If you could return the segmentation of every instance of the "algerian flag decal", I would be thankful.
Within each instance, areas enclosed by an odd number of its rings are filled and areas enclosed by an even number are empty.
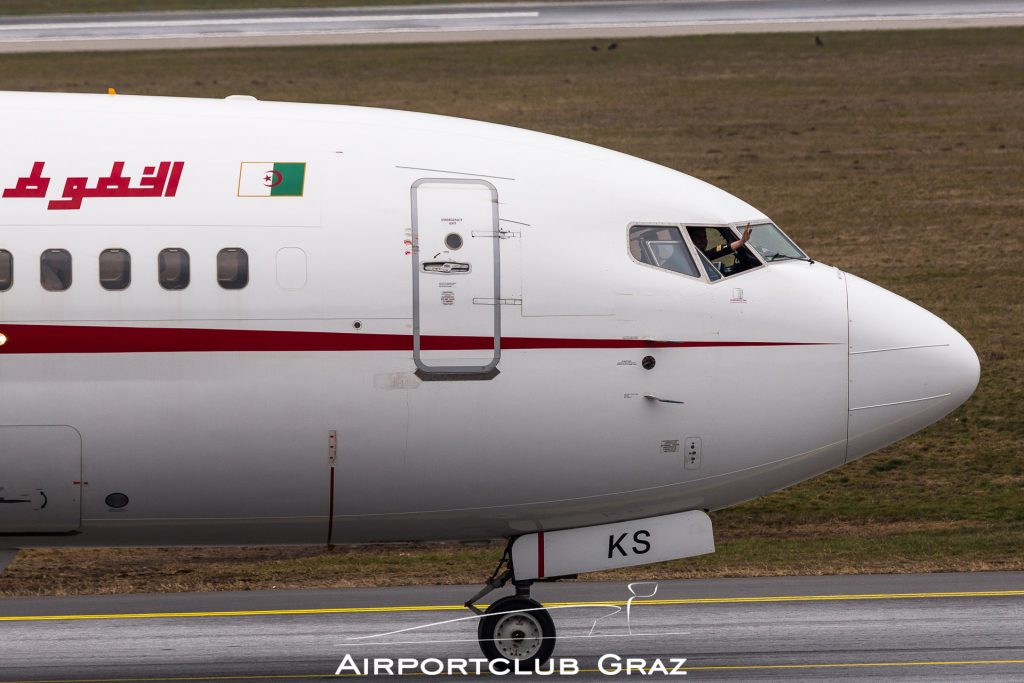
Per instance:
[[[238,190],[238,197],[299,197],[303,196],[306,162],[241,162]]]

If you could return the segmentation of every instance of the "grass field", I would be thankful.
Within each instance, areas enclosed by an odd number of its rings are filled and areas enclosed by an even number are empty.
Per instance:
[[[975,397],[943,422],[859,462],[770,497],[714,514],[721,550],[711,557],[630,571],[629,577],[1024,568],[1024,302],[1024,273],[1017,263],[1024,249],[1024,28],[935,31],[822,34],[826,46],[816,48],[812,36],[793,34],[696,37],[620,41],[617,51],[591,51],[591,41],[6,56],[0,63],[0,89],[104,92],[109,85],[124,93],[219,97],[241,92],[268,99],[345,103],[428,111],[533,128],[607,146],[691,173],[738,195],[775,218],[811,255],[887,287],[938,314],[966,335],[982,358],[982,380]],[[160,590],[414,582],[478,582],[501,552],[497,546],[325,550],[321,549],[50,551],[25,552],[0,580],[0,593]]]

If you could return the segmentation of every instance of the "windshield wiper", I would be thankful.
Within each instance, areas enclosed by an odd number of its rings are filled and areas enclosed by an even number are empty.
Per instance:
[[[773,262],[777,260],[797,260],[806,261],[812,264],[814,261],[808,257],[804,256],[797,256],[775,252],[776,253],[764,254],[765,258],[770,262]]]

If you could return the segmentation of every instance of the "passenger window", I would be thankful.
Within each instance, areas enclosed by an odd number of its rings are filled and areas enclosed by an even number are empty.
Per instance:
[[[72,258],[70,253],[63,249],[48,249],[41,254],[40,261],[40,279],[42,287],[48,291],[65,291],[72,285]]]
[[[115,291],[127,289],[131,281],[131,256],[125,249],[106,249],[99,255],[99,280],[101,287],[107,290]]]
[[[249,277],[247,252],[239,248],[226,248],[217,253],[217,280],[221,287],[227,289],[241,289],[247,285]]]
[[[185,289],[190,283],[190,261],[188,252],[179,248],[168,248],[161,251],[158,256],[158,277],[160,286],[168,290],[178,290]]]
[[[637,261],[659,268],[694,277],[700,277],[698,270],[678,228],[669,226],[631,226],[629,234],[629,245],[631,254]]]
[[[731,246],[738,239],[729,229],[712,227],[688,227],[687,230],[691,240],[701,256],[702,265],[712,281],[727,277],[761,265],[760,261],[745,246],[741,246],[738,251],[734,251]]]
[[[13,284],[13,256],[8,250],[0,250],[0,292],[9,290]]]
[[[302,249],[295,247],[286,247],[278,250],[276,257],[277,279],[279,287],[286,290],[299,290],[305,286],[307,279],[307,269],[306,254]]]

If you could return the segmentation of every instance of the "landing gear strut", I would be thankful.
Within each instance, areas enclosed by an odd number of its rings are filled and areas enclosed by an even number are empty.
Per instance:
[[[530,591],[533,581],[515,581],[511,557],[511,547],[514,539],[510,539],[502,558],[483,588],[464,604],[468,609],[481,616],[478,626],[478,640],[483,654],[490,660],[500,659],[523,662],[530,665],[544,662],[551,657],[555,646],[556,633],[554,623],[550,615],[541,604],[530,597]],[[501,598],[482,611],[474,604],[491,592],[505,586],[510,580],[516,589],[515,595]]]

